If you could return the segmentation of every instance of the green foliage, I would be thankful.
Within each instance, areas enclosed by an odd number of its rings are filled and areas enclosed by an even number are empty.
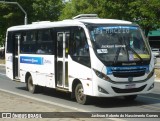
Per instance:
[[[27,13],[28,17],[28,23],[30,23],[34,21],[54,21],[58,20],[69,19],[79,14],[89,13],[93,13],[98,14],[99,17],[104,18],[120,19],[132,21],[138,23],[145,31],[147,36],[148,31],[155,29],[160,28],[160,4],[159,0],[72,0],[71,2],[63,3],[62,0],[7,0],[5,1],[14,2],[18,2],[23,8]],[[24,24],[24,14],[20,9],[18,6],[10,4],[4,4],[0,3],[0,43],[4,43],[5,33],[7,28],[11,26]]]
[[[48,1],[44,0],[35,0],[35,1],[32,6],[33,8],[34,17],[35,21],[39,21],[37,20],[42,21],[47,20],[51,21],[51,20],[53,21],[58,20],[59,15],[60,17],[61,10],[63,7],[62,0],[46,0]]]
[[[70,18],[78,14],[85,13],[95,13],[99,15],[99,17],[106,18],[118,19],[127,20],[134,22],[138,24],[145,30],[147,36],[149,30],[155,29],[160,27],[160,4],[159,0],[93,0],[72,0],[72,2],[66,4],[65,8],[64,8],[60,17],[60,20],[67,18]]]
[[[53,21],[58,20],[58,18],[64,5],[62,2],[62,0],[6,0],[4,1],[11,2],[18,2],[26,12],[28,17],[28,23],[30,23],[34,21],[46,21],[48,20]],[[24,19],[25,15],[24,14],[21,10],[17,5],[10,4],[6,4],[0,3],[0,39],[0,43],[4,43],[5,38],[5,34],[8,27],[14,26],[16,25],[20,25],[24,24]]]
[[[108,2],[105,0],[72,0],[72,2],[70,2],[66,3],[65,7],[62,11],[62,13],[59,18],[59,20],[68,19],[79,14],[85,14],[85,13],[89,14],[94,13],[95,15],[95,13],[99,15],[100,17],[104,17],[106,15],[105,4]]]
[[[3,25],[2,26],[1,28],[0,26],[0,43],[3,43],[4,45],[6,31],[8,27],[14,26],[16,25],[20,25],[24,24],[24,16],[25,16],[24,14],[18,6],[19,5],[13,4],[8,4],[0,3],[0,20]],[[32,0],[5,0],[8,2],[18,2],[27,13],[28,13],[28,17],[30,18],[32,16],[29,11],[33,11],[31,10],[32,8],[31,9],[30,4],[32,4]]]
[[[159,28],[160,26],[160,4],[159,0],[138,0],[134,1],[128,4],[129,8],[131,8],[127,13],[129,17],[129,14],[131,19],[135,19],[135,23],[136,22],[140,25],[141,25],[144,30],[146,31],[146,36],[150,30]]]

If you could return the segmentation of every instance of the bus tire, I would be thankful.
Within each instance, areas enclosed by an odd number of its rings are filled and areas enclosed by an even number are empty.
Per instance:
[[[38,85],[34,85],[33,83],[32,76],[29,76],[27,82],[27,88],[29,92],[34,93],[38,92],[38,87],[39,89]]]
[[[130,95],[128,96],[124,96],[124,99],[127,101],[134,101],[136,99],[137,95]]]
[[[83,84],[79,83],[76,85],[75,92],[75,96],[76,100],[79,104],[83,104],[84,105],[88,103],[89,101],[89,97],[88,96],[84,94],[84,90],[82,85]]]

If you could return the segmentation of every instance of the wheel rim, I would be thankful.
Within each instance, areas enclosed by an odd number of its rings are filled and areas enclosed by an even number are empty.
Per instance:
[[[77,90],[77,97],[78,101],[83,102],[84,98],[85,98],[84,91],[82,85],[80,85]]]
[[[34,87],[32,79],[30,78],[28,81],[28,87],[29,91],[32,91]]]

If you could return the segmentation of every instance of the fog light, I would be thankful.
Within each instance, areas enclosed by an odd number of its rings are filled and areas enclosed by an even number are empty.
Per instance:
[[[98,91],[104,93],[109,94],[106,90],[99,86],[98,87]]]

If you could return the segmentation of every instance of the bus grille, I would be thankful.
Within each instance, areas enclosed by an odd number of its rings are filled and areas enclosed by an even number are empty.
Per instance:
[[[113,75],[116,77],[124,78],[129,77],[139,77],[145,75],[145,71],[143,68],[142,70],[138,70],[126,71],[128,70],[124,71],[126,70],[120,71],[113,71]]]
[[[138,87],[140,88],[127,89],[121,89],[114,87],[111,88],[117,93],[128,93],[139,92],[143,90],[146,86],[145,84],[144,86]]]

